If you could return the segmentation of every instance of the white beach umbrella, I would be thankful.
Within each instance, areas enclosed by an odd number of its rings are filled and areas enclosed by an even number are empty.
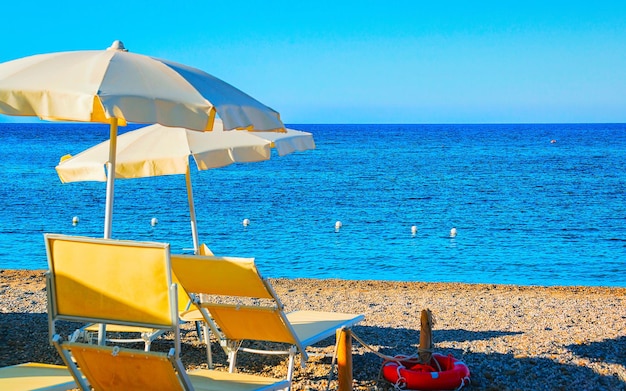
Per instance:
[[[118,179],[127,178],[137,178],[185,173],[187,186],[194,251],[197,252],[199,247],[192,187],[190,176],[189,157],[193,157],[199,170],[205,170],[226,166],[233,163],[256,162],[270,159],[271,153],[270,148],[276,148],[279,157],[297,151],[303,151],[315,148],[315,144],[311,133],[288,129],[284,133],[266,132],[224,131],[222,121],[216,118],[213,132],[199,132],[181,128],[171,128],[160,125],[152,125],[128,132],[118,136],[115,175]],[[62,182],[91,181],[107,181],[107,173],[105,169],[108,159],[109,141],[105,141],[74,156],[65,156],[56,168]]]
[[[62,52],[29,56],[0,64],[0,113],[21,116],[34,116],[50,120],[110,123],[110,143],[108,162],[110,166],[107,184],[104,237],[110,238],[116,161],[116,141],[118,125],[124,125],[130,122],[182,127],[195,130],[212,130],[216,115],[223,120],[224,130],[241,129],[253,131],[284,131],[284,125],[275,111],[227,83],[203,71],[173,62],[128,52],[120,41],[115,41],[108,50]]]

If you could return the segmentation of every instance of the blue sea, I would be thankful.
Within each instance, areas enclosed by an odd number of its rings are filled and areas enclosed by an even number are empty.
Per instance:
[[[600,286],[626,287],[626,124],[417,125],[293,125],[289,127],[314,133],[317,150],[301,152],[259,163],[237,164],[218,169],[192,173],[200,239],[219,255],[254,257],[265,277],[296,277],[533,285]],[[54,168],[62,155],[75,153],[109,138],[107,125],[40,123],[36,124],[0,124],[0,269],[43,269],[47,267],[43,233],[49,232],[99,237],[103,235],[105,182],[61,183]],[[192,246],[184,175],[116,181],[113,238],[170,242],[174,252],[189,253]],[[453,227],[459,232],[453,239],[448,234]],[[242,220],[249,219],[251,224],[244,228]],[[75,225],[71,224],[75,215],[81,220]],[[155,227],[150,224],[152,218],[159,219]]]

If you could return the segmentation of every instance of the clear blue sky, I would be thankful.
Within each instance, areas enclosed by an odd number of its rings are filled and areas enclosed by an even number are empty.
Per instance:
[[[285,123],[491,123],[546,122],[626,122],[626,1],[354,1],[160,1],[110,1],[96,2],[68,0],[60,2],[26,1],[3,4],[2,28],[4,40],[0,46],[0,62],[38,53],[107,48],[114,39],[121,39],[130,51],[160,57],[197,67],[229,82],[280,112]],[[0,121],[12,120],[4,115]]]

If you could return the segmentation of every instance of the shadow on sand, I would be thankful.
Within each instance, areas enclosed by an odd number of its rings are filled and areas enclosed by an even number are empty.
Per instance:
[[[578,364],[576,360],[565,364],[549,358],[541,357],[529,357],[512,354],[474,352],[463,349],[438,349],[437,344],[441,342],[461,342],[482,340],[487,341],[506,336],[524,334],[519,332],[485,331],[475,332],[464,330],[448,329],[450,330],[436,330],[434,334],[435,352],[446,355],[451,354],[467,364],[471,371],[472,385],[466,389],[477,390],[626,390],[626,383],[615,373],[600,374],[592,369]],[[388,356],[417,354],[419,343],[419,331],[415,330],[372,327],[355,327],[353,332],[366,341],[378,341],[378,352]],[[574,345],[564,346],[576,356],[609,363],[624,365],[626,352],[626,337],[621,337],[616,340],[609,340],[582,345]],[[361,356],[354,356],[355,379],[359,368],[368,368],[377,363],[379,370],[383,360],[373,353],[367,352]],[[378,373],[370,371],[361,375],[369,379],[378,377]],[[375,338],[382,335],[386,345]]]
[[[593,361],[609,362],[621,365],[626,365],[626,336],[622,336],[616,339],[610,339],[597,342],[593,342],[586,344],[577,344],[569,345],[566,347],[578,356],[587,358]]]
[[[43,313],[0,313],[0,366],[12,365],[32,361],[56,364],[62,364],[62,360],[54,348],[49,344],[48,337],[48,321],[47,314]]]
[[[466,341],[489,340],[505,336],[522,334],[497,331],[483,331],[451,330],[438,330],[434,333],[435,351],[444,355],[451,354],[467,364],[471,372],[472,383],[466,390],[626,390],[626,384],[614,373],[601,374],[575,362],[563,364],[546,357],[522,357],[509,353],[484,353],[452,348],[436,349],[439,342],[461,343]],[[62,364],[56,351],[48,342],[47,314],[17,313],[0,313],[0,366],[32,361]],[[410,329],[363,326],[354,326],[353,333],[372,346],[382,355],[415,354],[419,343],[419,331]],[[609,364],[624,365],[626,356],[626,336],[615,339],[585,344],[564,346],[576,357]],[[354,341],[353,369],[355,381],[360,384],[373,386],[378,378],[383,359]],[[277,376],[284,373],[285,359],[281,357],[241,354],[237,366],[248,371]],[[206,349],[198,340],[192,325],[187,325],[183,331],[183,362],[190,367],[206,366]],[[296,378],[305,377],[310,381],[325,381],[330,368],[331,357],[313,360],[306,370],[296,369]],[[212,349],[217,368],[226,367],[226,357],[217,343],[212,343]],[[330,338],[316,345],[321,352],[330,353],[334,346],[334,338]],[[170,346],[169,336],[153,344],[153,350],[161,350]],[[60,323],[58,329],[61,335],[69,335],[76,325]],[[310,367],[324,366],[313,372]],[[273,366],[284,367],[277,371]]]

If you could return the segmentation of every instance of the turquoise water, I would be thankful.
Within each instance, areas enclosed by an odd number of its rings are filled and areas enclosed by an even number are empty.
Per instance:
[[[218,255],[255,257],[263,274],[269,277],[299,277],[551,285],[626,286],[626,124],[534,125],[289,125],[313,133],[318,149],[257,163],[241,164],[208,171],[192,172],[200,238]],[[80,151],[109,137],[106,125],[66,124],[0,124],[0,194],[4,203],[0,211],[0,268],[42,269],[47,267],[42,233],[49,232],[102,237],[104,213],[105,183],[61,184],[54,170],[60,156]],[[192,246],[184,176],[116,181],[113,238],[171,242],[174,251],[187,253]],[[459,232],[455,238],[448,238],[452,226]],[[72,216],[80,216],[79,225],[72,226]],[[342,228],[336,233],[335,221],[342,221]],[[252,222],[247,228],[241,224],[246,217]],[[160,223],[154,227],[149,222],[154,216]],[[411,226],[419,228],[413,236]]]

